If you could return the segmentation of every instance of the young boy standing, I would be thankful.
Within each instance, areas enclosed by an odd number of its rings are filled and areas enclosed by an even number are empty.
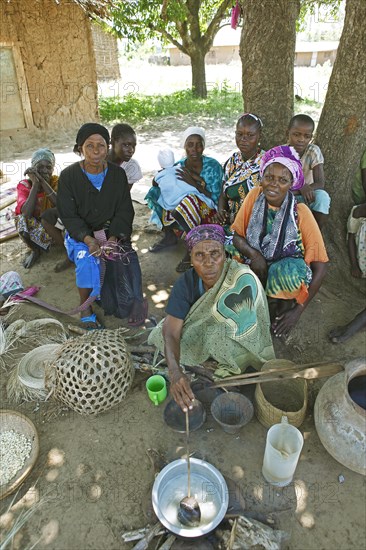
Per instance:
[[[322,228],[329,214],[330,202],[329,194],[324,189],[325,180],[323,166],[324,162],[324,158],[319,147],[311,142],[313,135],[315,124],[313,120],[309,115],[299,114],[293,117],[290,121],[288,131],[289,140],[288,145],[293,146],[299,155],[302,164],[305,181],[305,185],[298,191],[294,193],[298,201],[307,204],[311,210],[320,228]]]

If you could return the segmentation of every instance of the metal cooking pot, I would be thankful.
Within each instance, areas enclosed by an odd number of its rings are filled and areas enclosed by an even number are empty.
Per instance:
[[[222,475],[214,466],[200,459],[191,458],[191,494],[195,496],[200,506],[201,512],[201,523],[198,527],[190,528],[182,525],[177,518],[177,514],[180,502],[187,494],[187,461],[183,459],[176,460],[166,466],[157,476],[154,483],[152,493],[152,502],[155,513],[162,524],[171,532],[181,537],[192,538],[204,536],[216,528],[223,519],[228,508],[229,496],[227,485]]]

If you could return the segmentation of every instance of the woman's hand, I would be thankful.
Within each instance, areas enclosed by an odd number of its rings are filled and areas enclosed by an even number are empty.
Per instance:
[[[220,225],[224,225],[229,222],[229,214],[226,210],[222,209],[219,209],[213,217],[212,220],[213,218],[214,223],[216,223]]]
[[[174,399],[184,412],[189,409],[193,408],[194,395],[191,389],[189,380],[186,375],[182,372],[180,365],[180,342],[184,320],[172,316],[168,314],[163,323],[162,331],[164,342],[164,352],[169,371],[170,387],[170,391]]]
[[[84,243],[88,246],[89,252],[90,255],[98,257],[101,255],[101,249],[98,242],[95,238],[89,236],[85,236]]]
[[[107,241],[104,247],[104,251],[107,256],[112,253],[115,247],[114,248],[114,244],[118,241],[118,238],[115,236],[110,236]]]
[[[268,268],[266,259],[263,256],[260,252],[256,251],[255,255],[251,258],[251,261],[250,266],[252,270],[257,275],[261,282],[263,286],[264,287],[265,287],[267,279]]]
[[[186,183],[196,188],[197,190],[202,191],[205,189],[205,183],[203,179],[198,175],[194,175],[187,169],[188,168],[184,166],[182,167],[177,169],[177,179]]]
[[[41,182],[40,175],[37,171],[35,167],[30,167],[25,170],[24,175],[28,177],[28,179],[32,182],[32,186],[36,186],[40,187],[41,186]]]
[[[51,203],[56,204],[57,194],[55,191],[39,172],[37,171],[36,167],[29,167],[25,172],[28,176],[32,183],[32,187],[36,187],[38,192],[43,191],[48,198],[50,199]]]
[[[173,372],[170,372],[170,391],[174,399],[184,412],[189,409],[191,410],[193,407],[192,401],[195,399],[194,395],[191,389],[190,383],[188,378],[182,371],[177,369]]]
[[[306,184],[300,189],[300,193],[304,199],[306,203],[307,204],[312,203],[315,199],[314,191],[313,190],[311,185],[307,184]]]
[[[272,329],[276,337],[282,337],[286,338],[294,327],[298,321],[304,309],[299,303],[294,308],[275,318],[275,320],[272,324]]]

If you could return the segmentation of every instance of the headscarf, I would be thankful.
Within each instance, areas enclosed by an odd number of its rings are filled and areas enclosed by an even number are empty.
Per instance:
[[[282,146],[277,146],[267,151],[263,156],[261,160],[260,171],[260,177],[262,178],[266,168],[273,163],[279,163],[289,169],[293,177],[293,181],[290,191],[296,191],[302,188],[305,184],[302,165],[298,154],[294,148],[289,146],[281,145]]]
[[[39,162],[43,160],[45,160],[51,163],[53,168],[55,165],[55,157],[53,153],[50,149],[46,148],[41,148],[37,150],[36,150],[32,156],[31,163],[33,167]]]
[[[163,169],[173,166],[175,161],[174,154],[173,150],[169,148],[163,148],[165,149],[160,149],[157,157],[160,165]]]
[[[110,142],[110,136],[108,130],[103,126],[97,123],[86,123],[80,128],[77,134],[76,139],[76,144],[74,148],[74,151],[83,145],[88,138],[92,135],[97,134],[103,137],[108,146]]]
[[[214,224],[202,224],[191,229],[187,234],[185,239],[189,252],[191,252],[192,248],[197,244],[202,241],[208,240],[212,240],[217,241],[224,245],[225,239],[225,234],[224,230],[220,225]]]
[[[193,135],[199,135],[202,139],[203,145],[205,148],[205,130],[201,127],[197,127],[193,126],[188,128],[184,131],[182,138],[182,148],[183,146],[184,148],[187,138]]]

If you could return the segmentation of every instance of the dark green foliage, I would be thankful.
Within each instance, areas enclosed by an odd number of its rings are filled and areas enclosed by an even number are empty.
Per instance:
[[[210,116],[217,118],[230,120],[234,118],[242,112],[242,97],[240,92],[229,91],[224,88],[220,90],[218,88],[208,92],[207,99],[194,97],[191,90],[186,90],[178,91],[168,95],[154,95],[148,96],[132,94],[128,94],[122,97],[100,98],[99,103],[99,110],[102,121],[112,123],[121,120],[132,124],[141,123],[151,119],[169,116],[176,116],[190,114],[196,114]]]

